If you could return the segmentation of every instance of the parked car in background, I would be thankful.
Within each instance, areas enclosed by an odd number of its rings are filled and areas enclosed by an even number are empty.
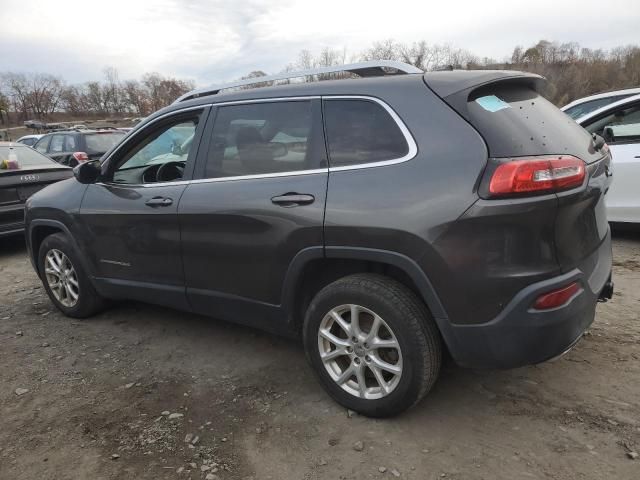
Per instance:
[[[16,139],[16,143],[20,143],[28,146],[32,146],[44,135],[40,134],[33,134],[31,135],[27,135],[20,137],[17,141]]]
[[[610,222],[640,223],[640,94],[629,96],[577,118],[576,121],[585,128],[588,132],[602,136],[611,151],[612,163],[610,175],[613,175],[613,182],[606,196],[607,216]]]
[[[45,129],[45,123],[41,121],[37,120],[28,120],[23,122],[24,126],[28,128],[41,130],[40,129]]]
[[[447,71],[427,73],[400,62],[378,61],[263,77],[192,91],[148,118],[101,161],[86,162],[73,169],[78,181],[53,186],[31,197],[27,206],[29,256],[53,304],[68,317],[88,317],[103,308],[105,299],[137,299],[302,337],[307,357],[326,392],[347,408],[372,416],[395,415],[419,401],[436,382],[445,348],[457,363],[468,367],[509,368],[546,361],[572,348],[593,321],[597,300],[611,298],[611,241],[603,199],[609,184],[609,152],[587,132],[539,94],[545,80],[538,75],[509,71]],[[247,84],[341,72],[372,78],[312,82],[238,90]]]
[[[117,130],[107,129],[109,130],[68,130],[47,134],[40,138],[33,148],[41,153],[46,155],[60,164],[73,167],[84,161],[98,159],[125,137],[125,133]]]
[[[24,232],[24,204],[29,196],[50,184],[73,176],[71,169],[60,165],[29,147],[20,143],[0,142],[0,237]]]
[[[601,93],[578,99],[568,104],[560,109],[575,120],[610,104],[631,96],[640,94],[640,88],[633,88],[631,89],[627,89]]]

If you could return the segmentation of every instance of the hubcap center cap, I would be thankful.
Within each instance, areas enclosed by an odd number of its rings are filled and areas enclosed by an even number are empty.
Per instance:
[[[361,345],[355,345],[354,348],[354,353],[359,357],[363,357],[365,354],[365,348]]]

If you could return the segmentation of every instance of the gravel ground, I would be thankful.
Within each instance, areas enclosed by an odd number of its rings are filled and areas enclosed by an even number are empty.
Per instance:
[[[136,303],[122,303],[92,319],[82,321],[65,318],[52,307],[30,266],[21,237],[0,240],[0,479],[379,479],[640,479],[640,458],[632,459],[640,449],[640,232],[615,235],[614,250],[616,292],[613,301],[599,306],[596,320],[587,336],[570,353],[555,362],[509,371],[474,371],[447,365],[431,394],[415,408],[395,419],[373,420],[350,414],[331,400],[316,383],[297,342],[194,315]]]

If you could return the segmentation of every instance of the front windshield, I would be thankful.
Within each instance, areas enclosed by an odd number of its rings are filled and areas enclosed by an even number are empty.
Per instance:
[[[10,170],[18,170],[23,169],[43,167],[43,168],[56,166],[57,164],[48,158],[27,146],[19,145],[13,145],[9,146],[0,146],[0,174],[4,173]]]
[[[629,96],[625,94],[626,95],[621,95],[608,97],[585,102],[574,106],[564,110],[565,113],[575,120],[585,115],[605,106]]]

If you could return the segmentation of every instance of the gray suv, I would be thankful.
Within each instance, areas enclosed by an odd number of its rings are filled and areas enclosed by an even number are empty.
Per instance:
[[[514,71],[453,71],[425,73],[403,63],[371,62],[260,78],[260,88],[241,88],[257,79],[190,92],[170,106],[149,117],[100,160],[83,163],[74,169],[76,178],[52,185],[31,197],[26,206],[27,241],[34,266],[55,306],[70,317],[87,317],[99,311],[111,299],[134,299],[301,337],[311,366],[328,393],[344,406],[370,416],[391,416],[415,404],[430,390],[438,376],[445,351],[462,367],[510,368],[544,361],[569,350],[593,321],[596,303],[612,296],[610,235],[603,200],[611,180],[609,150],[601,139],[589,134],[538,94],[543,77]],[[338,71],[343,79],[272,86],[285,77],[317,78]]]

